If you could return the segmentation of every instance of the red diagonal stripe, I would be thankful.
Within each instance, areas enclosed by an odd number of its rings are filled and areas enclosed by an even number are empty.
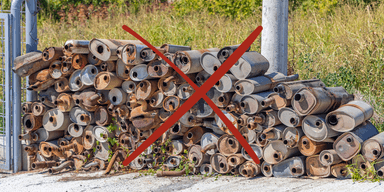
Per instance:
[[[253,42],[261,32],[262,28],[261,26],[258,27],[223,64],[226,67],[221,67],[206,81],[202,87],[203,89],[197,87],[197,85],[191,80],[178,68],[167,58],[150,44],[143,38],[131,29],[124,25],[123,29],[130,33],[150,48],[163,59],[179,73],[196,91],[174,114],[169,117],[167,121],[161,126],[143,143],[122,163],[126,166],[127,165],[153,143],[166,131],[198,101],[202,96],[216,113],[224,122],[240,143],[256,163],[260,163],[258,158],[250,146],[247,142],[229,120],[225,116],[222,112],[206,95],[209,90],[233,65],[241,56]],[[208,81],[210,83],[207,85]]]

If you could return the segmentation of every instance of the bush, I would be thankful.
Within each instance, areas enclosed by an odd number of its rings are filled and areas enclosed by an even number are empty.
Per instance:
[[[189,14],[193,12],[201,12],[206,11],[210,14],[216,14],[234,19],[243,19],[252,15],[258,10],[260,10],[260,6],[262,5],[262,0],[208,0],[204,1],[198,0],[180,0],[173,3],[175,11],[179,15],[185,15]]]

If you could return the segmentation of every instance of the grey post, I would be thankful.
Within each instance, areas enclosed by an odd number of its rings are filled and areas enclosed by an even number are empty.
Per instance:
[[[13,98],[13,157],[14,161],[13,164],[13,171],[16,172],[20,171],[22,167],[21,156],[21,144],[17,136],[21,133],[21,78],[14,72],[12,76]],[[11,5],[12,25],[12,64],[14,59],[21,54],[20,33],[20,11],[23,0],[13,0]]]
[[[268,72],[280,72],[287,75],[287,65],[288,59],[287,55],[288,41],[288,0],[263,0],[262,15],[262,27],[263,27],[261,43],[261,54],[269,61],[270,65]]]
[[[37,35],[37,0],[26,0],[26,49],[26,53],[37,51],[37,46],[38,42]],[[26,93],[26,97],[27,101],[32,101],[36,100],[37,96],[37,94],[35,91],[31,91],[27,90]],[[28,85],[28,77],[27,80],[26,84]]]

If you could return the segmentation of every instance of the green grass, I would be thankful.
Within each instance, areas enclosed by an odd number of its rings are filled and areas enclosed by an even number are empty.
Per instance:
[[[334,9],[331,14],[326,15],[308,11],[305,13],[299,10],[291,11],[289,17],[289,43],[288,52],[290,70],[299,74],[301,79],[306,79],[315,77],[320,78],[329,86],[343,86],[351,93],[356,93],[374,106],[376,111],[373,121],[380,131],[384,131],[384,102],[383,98],[384,90],[384,32],[384,6],[382,5],[368,9],[362,6],[360,7],[344,5]],[[39,45],[40,50],[50,46],[62,46],[67,39],[87,39],[98,38],[121,39],[135,39],[122,29],[121,25],[127,25],[154,45],[159,46],[164,43],[187,45],[195,49],[219,47],[241,43],[257,26],[261,25],[261,13],[256,11],[252,17],[239,21],[205,13],[197,13],[182,17],[177,16],[173,11],[153,12],[146,13],[142,11],[135,15],[120,15],[104,20],[91,19],[86,23],[60,24],[47,20],[41,20],[38,27]],[[252,45],[252,50],[260,51],[260,36]]]

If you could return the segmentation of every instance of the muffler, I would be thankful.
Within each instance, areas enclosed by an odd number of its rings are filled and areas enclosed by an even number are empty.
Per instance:
[[[239,166],[239,173],[244,177],[248,177],[248,178],[257,176],[258,175],[262,172],[261,171],[260,165],[257,164],[252,161],[248,161]]]
[[[116,87],[121,87],[122,83],[122,80],[115,75],[117,74],[110,72],[101,72],[95,77],[94,84],[95,88],[98,90],[110,90]]]
[[[305,174],[305,156],[296,156],[298,157],[293,157],[285,160],[275,165],[273,165],[273,169],[271,171],[274,177],[299,177]],[[270,169],[269,167],[266,169]]]
[[[285,108],[281,108],[278,113],[278,117],[283,124],[289,127],[297,127],[302,126],[302,123],[303,117],[298,115],[292,108],[284,107]]]
[[[278,93],[280,97],[287,99],[293,99],[293,97],[296,93],[298,91],[303,88],[308,87],[325,87],[325,84],[319,79],[312,79],[308,80],[303,80],[287,82],[282,82],[276,85],[273,90],[274,90],[274,92]]]
[[[223,155],[219,153],[216,153],[210,157],[210,163],[213,169],[217,172],[221,174],[226,174],[230,172],[232,168],[227,162],[227,158]]]
[[[374,136],[371,138],[365,141],[362,146],[362,155],[369,161],[374,161],[377,159],[381,159],[384,155],[384,132]]]
[[[333,144],[333,148],[335,149],[337,153],[340,157],[342,160],[347,161],[351,159],[357,154],[360,152],[361,146],[363,142],[376,135],[379,134],[379,133],[375,126],[373,125],[368,121],[366,121],[366,122],[360,125],[353,130],[354,131],[344,133],[337,138]]]
[[[264,148],[263,155],[264,160],[268,163],[273,165],[279,163],[284,160],[288,158],[298,154],[299,152],[298,148],[287,148],[286,145],[284,145],[283,141],[279,140],[269,142]]]
[[[268,95],[268,98],[262,101],[261,104],[264,107],[268,107],[268,106],[275,110],[279,110],[283,108],[288,107],[291,105],[291,101],[290,99],[286,99],[281,97],[276,93],[270,93],[272,94]]]
[[[142,44],[140,41],[136,40],[124,40],[104,39],[92,39],[89,43],[89,51],[95,56],[99,59],[103,61],[114,61],[118,59],[117,52],[118,48],[125,45],[130,44]]]
[[[289,148],[299,147],[298,146],[300,138],[304,135],[304,134],[301,128],[299,127],[288,127],[286,128],[285,128],[282,134],[282,139],[284,144]]]
[[[334,130],[335,131],[341,132],[345,132],[352,131],[354,128],[368,120],[372,117],[374,112],[372,106],[371,106],[367,103],[363,101],[352,101],[342,106],[338,109],[327,114],[326,119],[327,126]]]
[[[328,150],[322,150],[319,156],[320,163],[325,166],[329,166],[343,162],[342,161],[342,159],[338,156],[336,151],[332,149]]]
[[[261,102],[267,98],[267,96],[272,92],[264,92],[260,93],[251,95],[247,95],[242,97],[240,103],[240,107],[242,111],[243,112],[247,114],[254,114],[258,113],[264,109],[266,109],[265,108],[261,106]]]
[[[308,137],[312,140],[318,142],[332,142],[334,141],[333,137],[335,137],[341,134],[342,133],[333,130],[328,127],[325,120],[326,115],[324,114],[320,114],[322,115],[309,115],[304,118],[302,127],[305,134]]]
[[[298,147],[301,153],[306,156],[310,156],[315,155],[321,152],[321,151],[329,148],[329,143],[323,142],[319,142],[313,141],[309,138],[306,136],[302,136],[299,141]]]
[[[241,95],[252,95],[250,94],[258,93],[272,89],[276,84],[280,82],[293,81],[297,79],[298,75],[285,76],[284,74],[276,72],[272,73],[271,73],[264,76],[259,76],[247,79],[240,80],[235,83],[235,92]]]
[[[208,49],[197,50],[183,51],[179,51],[175,53],[174,63],[182,72],[186,74],[197,73],[203,70],[200,59],[201,58],[203,53],[208,52],[212,52],[219,51],[219,49],[217,48],[212,48]]]
[[[43,59],[43,55],[40,51],[37,51],[33,52],[27,53],[18,57],[14,60],[14,66],[16,66],[12,68],[13,72],[14,72],[21,77],[25,77],[30,75],[36,72],[49,67],[50,63],[51,62],[45,61]]]
[[[183,137],[183,143],[188,147],[193,146],[191,145],[196,144],[200,142],[202,135],[207,131],[204,128],[200,127],[193,127],[186,132]]]
[[[42,59],[45,61],[51,62],[59,59],[59,57],[63,56],[63,47],[49,47],[44,49],[42,55],[43,53]]]
[[[56,108],[55,108],[46,112],[43,117],[43,124],[44,128],[48,131],[62,131],[66,130],[71,122],[70,123],[69,115],[67,112],[63,112]]]
[[[93,65],[86,65],[81,71],[81,80],[84,85],[94,85],[94,82],[96,77],[100,70],[95,66]]]
[[[294,98],[292,101],[292,105],[295,111],[301,116],[311,115],[318,114],[326,113],[330,111],[334,110],[354,99],[353,95],[347,93],[343,87],[325,87],[327,88],[319,87],[304,87],[298,91],[294,96]]]
[[[86,40],[69,40],[65,42],[64,47],[64,52],[67,54],[89,54],[89,48],[88,48],[90,41]]]
[[[306,158],[306,171],[308,176],[311,177],[329,177],[331,174],[331,170],[330,166],[324,166],[324,165],[320,163],[319,156],[320,155],[313,155]]]

